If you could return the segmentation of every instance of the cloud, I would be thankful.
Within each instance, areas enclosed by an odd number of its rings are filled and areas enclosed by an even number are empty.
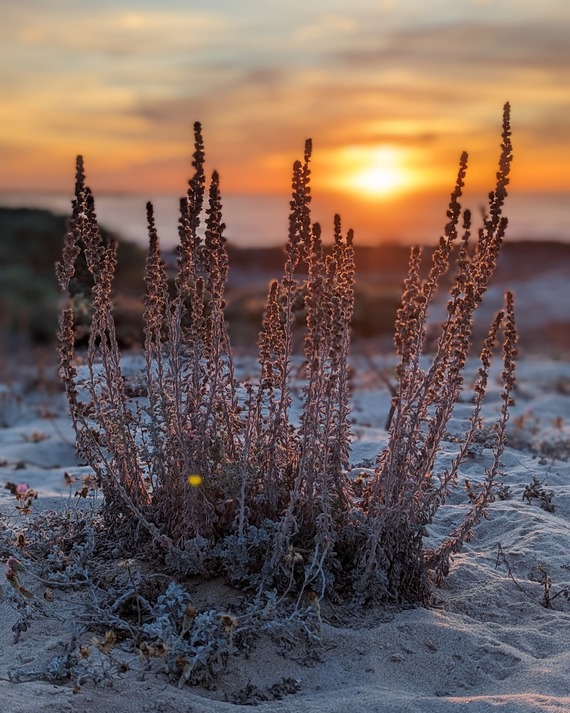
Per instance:
[[[217,166],[271,184],[267,176],[299,155],[306,137],[314,137],[316,150],[331,155],[344,145],[411,147],[427,161],[435,156],[453,165],[460,149],[495,150],[502,102],[511,100],[517,135],[531,148],[569,145],[567,88],[570,81],[570,53],[566,23],[556,21],[555,11],[526,0],[502,0],[490,9],[476,2],[450,4],[448,0],[371,3],[367,0],[318,0],[309,7],[306,0],[296,0],[269,8],[260,0],[249,3],[167,0],[159,7],[150,1],[28,0],[24,3],[8,3],[0,30],[2,143],[24,145],[27,140],[51,146],[72,142],[75,148],[120,150],[132,165],[154,146],[154,157],[161,151],[169,165],[179,156],[187,156],[193,120],[202,120],[209,152]],[[567,6],[551,0],[562,18],[568,16]]]
[[[570,73],[570,48],[567,26],[551,23],[509,24],[473,23],[458,22],[396,31],[379,47],[373,33],[360,38],[359,46],[336,54],[339,65],[352,69],[375,69],[394,66],[413,68],[421,75],[438,72],[443,77],[485,72],[491,69],[499,73],[505,70],[543,70],[557,75]],[[485,77],[491,82],[494,78],[492,74]]]
[[[228,18],[213,12],[168,9],[140,10],[124,9],[118,4],[114,7],[96,6],[88,8],[70,4],[65,12],[30,12],[29,8],[18,11],[12,10],[4,21],[0,35],[5,49],[17,45],[23,50],[46,53],[48,60],[72,55],[77,58],[95,55],[99,58],[114,58],[171,56],[176,57],[179,52],[186,54],[202,52],[210,47],[220,48],[231,31],[232,23]]]
[[[295,30],[293,37],[295,43],[300,44],[319,42],[324,40],[329,41],[343,35],[353,35],[359,31],[359,24],[357,20],[350,16],[331,13],[325,13],[317,17],[313,22],[303,25]]]

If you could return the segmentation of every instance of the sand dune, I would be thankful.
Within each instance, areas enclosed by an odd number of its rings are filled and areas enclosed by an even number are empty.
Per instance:
[[[247,655],[233,655],[211,689],[187,686],[179,689],[160,673],[146,672],[140,660],[117,647],[117,656],[129,661],[129,668],[96,685],[86,683],[75,693],[72,681],[58,686],[45,680],[7,681],[13,670],[36,671],[64,650],[71,639],[69,625],[86,604],[85,593],[56,590],[50,616],[37,617],[14,645],[12,627],[18,616],[6,598],[1,604],[0,709],[9,713],[51,712],[102,713],[122,712],[209,713],[249,710],[256,703],[259,711],[352,713],[531,712],[559,713],[570,710],[570,601],[565,595],[570,582],[570,363],[538,358],[519,361],[518,387],[509,427],[510,443],[503,458],[504,484],[510,486],[510,498],[493,503],[489,519],[478,525],[474,539],[456,559],[450,575],[437,593],[437,605],[432,609],[352,611],[323,602],[323,638],[317,646],[303,643],[287,648],[262,634]],[[75,461],[72,433],[60,394],[27,393],[18,382],[0,387],[0,483],[26,484],[38,492],[31,516],[17,514],[15,497],[6,488],[0,491],[4,542],[11,540],[10,528],[21,529],[24,518],[34,518],[46,510],[97,506],[96,501],[79,499],[64,478],[65,472],[80,476],[87,470]],[[371,362],[356,360],[353,467],[357,470],[370,464],[386,439],[384,425],[390,396],[377,374],[391,365],[388,357]],[[191,586],[191,595],[203,608],[232,595],[221,582]],[[462,475],[475,482],[490,462],[491,452],[482,445],[463,466]],[[541,508],[538,500],[524,501],[521,496],[534,476],[552,493],[553,512]],[[431,530],[434,540],[455,521],[461,509],[458,498],[451,498]],[[484,415],[491,424],[499,407],[500,384],[494,374]],[[469,392],[456,409],[450,432],[460,433],[469,410]],[[544,587],[538,580],[541,570],[551,578],[552,608],[542,606]],[[41,598],[42,585],[23,572],[21,582]],[[454,438],[442,443],[441,463],[454,452]],[[253,366],[245,359],[238,365],[242,372]]]

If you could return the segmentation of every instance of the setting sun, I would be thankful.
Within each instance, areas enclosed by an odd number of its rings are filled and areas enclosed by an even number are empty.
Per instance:
[[[404,171],[395,166],[385,165],[377,165],[353,175],[348,184],[352,189],[352,187],[369,194],[378,195],[389,195],[397,192],[407,184],[407,177]]]
[[[335,188],[368,197],[391,197],[410,189],[419,182],[412,169],[408,167],[409,163],[408,152],[401,148],[392,146],[360,147],[349,146],[341,149],[335,157],[334,163],[336,164],[335,177],[329,180]]]

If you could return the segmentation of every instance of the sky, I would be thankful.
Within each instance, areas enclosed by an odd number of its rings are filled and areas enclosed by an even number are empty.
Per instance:
[[[445,204],[454,183],[460,152],[469,151],[468,189],[476,203],[492,189],[498,160],[503,103],[511,102],[514,152],[511,188],[517,229],[539,224],[547,234],[568,224],[559,207],[570,198],[570,3],[563,0],[341,0],[121,0],[30,0],[2,5],[0,27],[0,191],[72,193],[75,154],[84,154],[89,183],[97,194],[181,195],[190,174],[193,121],[203,124],[208,168],[220,171],[223,192],[232,206],[246,193],[244,211],[255,213],[256,200],[265,221],[276,196],[288,194],[292,161],[301,157],[305,138],[313,138],[313,194],[320,213],[339,211],[367,241],[415,236],[423,220],[430,231],[436,208],[445,222]],[[238,225],[248,221],[232,208]]]

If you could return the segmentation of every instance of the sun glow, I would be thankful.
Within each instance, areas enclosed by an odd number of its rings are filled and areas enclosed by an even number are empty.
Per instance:
[[[365,147],[344,147],[334,161],[338,166],[335,178],[331,180],[336,188],[349,191],[365,197],[389,197],[394,196],[414,187],[419,181],[413,170],[409,166],[409,159],[408,152],[402,148],[391,146],[378,146],[373,148]]]

